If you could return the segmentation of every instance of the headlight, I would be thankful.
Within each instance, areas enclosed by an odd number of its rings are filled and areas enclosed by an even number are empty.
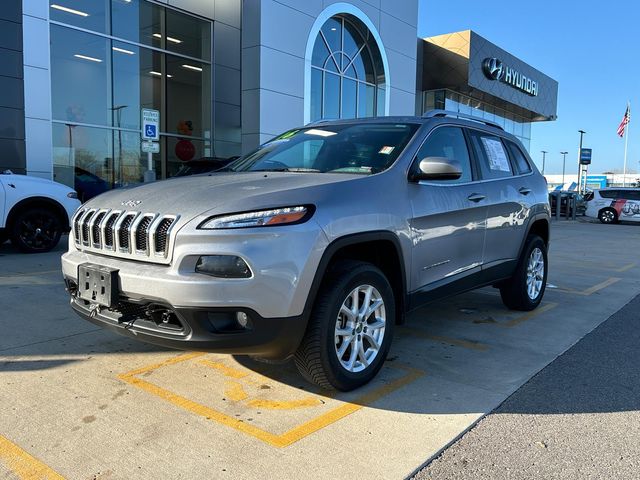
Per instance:
[[[290,207],[220,216],[210,218],[199,225],[198,229],[226,229],[241,228],[284,225],[298,223],[305,221],[310,217],[313,212],[311,207],[303,206]]]
[[[78,199],[78,196],[77,192],[73,191],[68,193],[67,192],[67,197],[73,199]]]

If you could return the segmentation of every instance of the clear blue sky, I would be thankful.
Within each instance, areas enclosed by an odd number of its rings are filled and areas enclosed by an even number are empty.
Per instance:
[[[471,29],[559,82],[558,121],[534,123],[532,129],[531,156],[541,167],[542,150],[548,150],[545,174],[562,173],[562,157],[559,151],[567,151],[567,173],[577,172],[579,129],[586,130],[583,146],[593,148],[593,162],[589,171],[594,174],[609,170],[622,171],[624,146],[624,141],[615,134],[628,102],[632,102],[627,171],[640,172],[640,34],[640,2],[632,1],[557,0],[519,1],[491,0],[483,1],[461,0],[450,2],[439,0],[420,0],[418,34],[422,37]]]

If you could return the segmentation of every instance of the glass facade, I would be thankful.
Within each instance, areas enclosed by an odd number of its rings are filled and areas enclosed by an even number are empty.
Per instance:
[[[531,123],[528,119],[489,104],[480,100],[446,89],[442,89],[423,92],[422,112],[425,113],[430,110],[437,109],[442,109],[465,114],[491,121],[498,124],[506,131],[517,137],[523,144],[528,151],[530,147],[531,135]]]
[[[370,117],[384,114],[385,102],[385,74],[381,54],[374,38],[364,24],[355,18],[341,15],[330,18],[323,26],[315,42],[312,57],[311,80],[311,122],[323,119],[352,118]]]
[[[212,80],[218,67],[226,78],[239,78],[239,65],[223,65],[212,65],[214,22],[190,15],[144,0],[50,0],[50,19],[54,175],[56,180],[75,188],[86,199],[97,191],[142,182],[147,165],[147,154],[141,152],[141,108],[160,110],[160,153],[153,155],[157,178],[166,178],[175,173],[184,161],[205,157],[236,155],[240,153],[240,128],[239,81],[219,95],[214,90]],[[229,44],[227,50],[234,53],[237,45]]]

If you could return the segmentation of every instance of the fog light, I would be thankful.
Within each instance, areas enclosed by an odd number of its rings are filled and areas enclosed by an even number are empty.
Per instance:
[[[236,313],[236,319],[239,325],[243,328],[247,328],[249,320],[248,315],[244,312],[240,311]]]
[[[196,272],[222,278],[248,278],[252,276],[251,271],[245,261],[241,258],[237,256],[227,255],[212,255],[210,256],[203,256],[199,258],[195,268]]]

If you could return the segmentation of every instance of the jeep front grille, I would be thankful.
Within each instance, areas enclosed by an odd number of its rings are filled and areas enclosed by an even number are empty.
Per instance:
[[[148,213],[103,209],[89,209],[85,208],[79,210],[73,218],[73,234],[76,245],[79,249],[114,256],[168,264],[171,233],[179,217],[175,215],[163,215],[155,213]]]

